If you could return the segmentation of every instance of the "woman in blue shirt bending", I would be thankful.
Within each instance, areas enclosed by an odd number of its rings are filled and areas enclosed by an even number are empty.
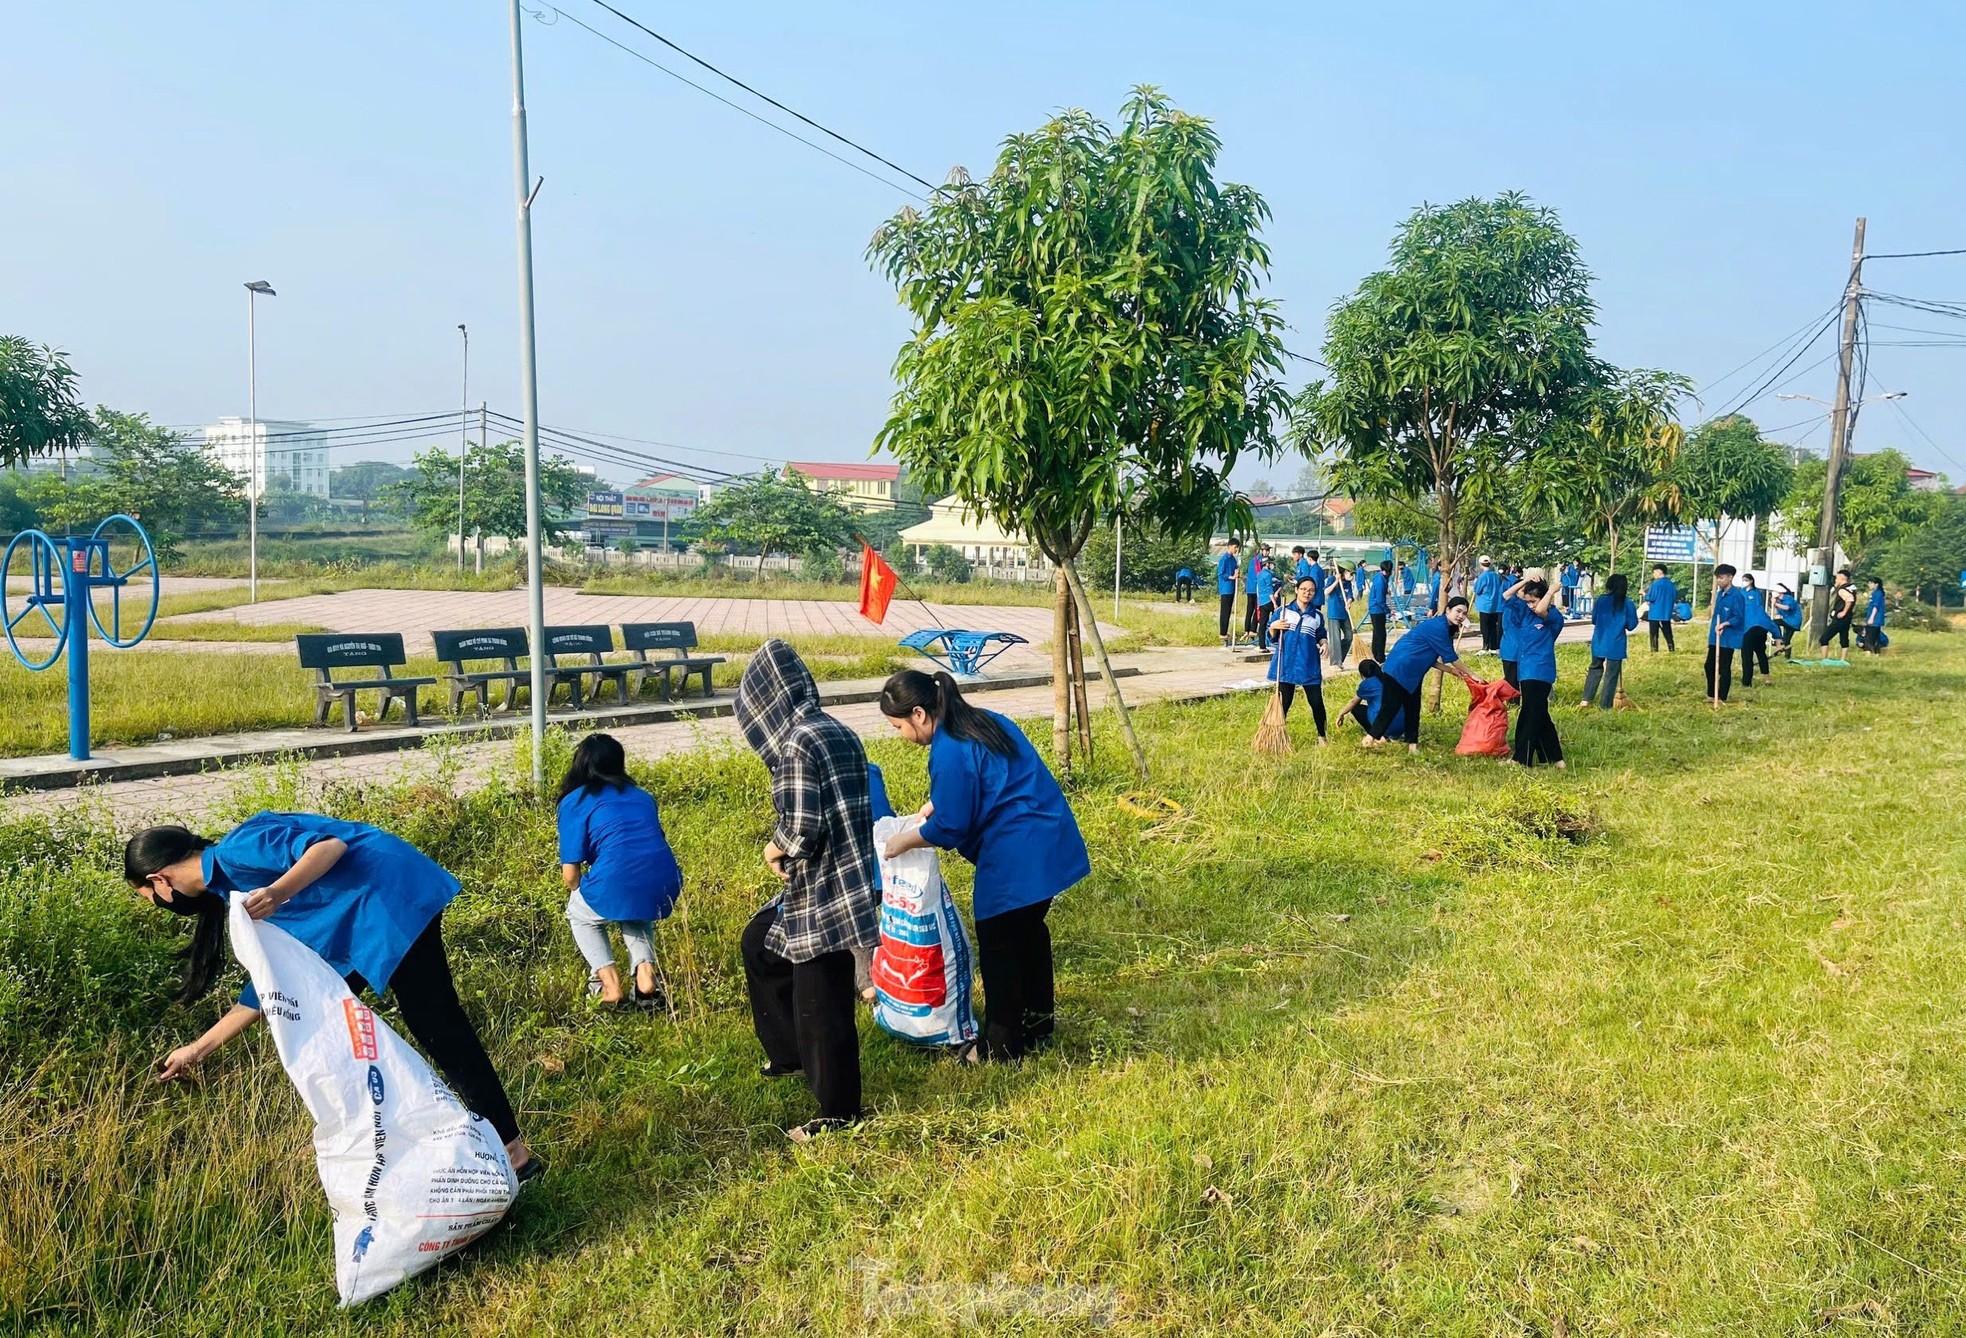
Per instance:
[[[1532,765],[1539,761],[1550,762],[1560,769],[1565,767],[1560,741],[1549,708],[1557,673],[1555,647],[1565,619],[1560,609],[1553,607],[1553,593],[1549,583],[1539,576],[1513,586],[1506,597],[1512,606],[1504,612],[1514,629],[1518,689],[1521,694],[1512,758],[1502,759],[1504,763]]]
[[[1607,578],[1604,595],[1591,603],[1591,661],[1584,684],[1581,706],[1589,707],[1595,701],[1599,709],[1611,710],[1615,705],[1628,648],[1627,637],[1638,625],[1637,608],[1628,595],[1628,578],[1619,572]]]
[[[208,995],[225,963],[228,894],[245,893],[245,909],[255,920],[270,920],[319,955],[356,990],[392,991],[404,1023],[465,1106],[497,1129],[521,1182],[534,1178],[543,1167],[527,1148],[504,1088],[458,999],[441,933],[441,912],[461,891],[458,880],[407,842],[375,827],[311,814],[261,812],[214,843],[178,825],[141,830],[125,846],[125,879],[154,905],[196,920],[178,1002],[191,1003]],[[249,981],[234,1007],[194,1042],[173,1050],[160,1065],[159,1081],[181,1079],[219,1047],[258,1021],[261,1003]]]
[[[1010,1060],[1052,1039],[1055,1012],[1052,944],[1046,917],[1052,899],[1090,874],[1089,856],[1078,825],[1057,783],[1016,724],[1000,715],[970,706],[949,674],[905,670],[892,676],[882,690],[879,708],[907,741],[928,748],[929,803],[922,811],[926,820],[891,837],[886,852],[890,860],[907,850],[930,846],[955,850],[975,865],[973,907],[979,967],[986,1000],[984,1057]]]
[[[655,922],[668,917],[681,890],[681,871],[661,826],[655,799],[627,776],[623,745],[611,735],[595,732],[580,741],[558,791],[557,828],[563,882],[569,892],[565,913],[578,947],[590,971],[588,989],[605,1008],[628,1006],[654,1011],[668,1006],[656,979],[653,938]],[[632,991],[625,997],[608,931],[610,924],[618,929],[628,950],[633,974]]]

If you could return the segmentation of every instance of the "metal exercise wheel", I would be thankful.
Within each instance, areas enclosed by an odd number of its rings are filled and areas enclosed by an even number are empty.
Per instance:
[[[108,587],[111,591],[110,625],[105,627],[92,597],[89,601],[89,617],[97,632],[112,647],[129,648],[146,638],[158,614],[161,592],[160,574],[153,546],[147,534],[134,518],[119,513],[102,521],[91,536],[91,565],[100,554],[101,572],[90,572],[92,588]],[[127,638],[123,634],[121,599],[125,586],[148,584],[148,607],[139,630]],[[127,527],[142,556],[126,569],[117,570],[112,551],[113,536],[106,537],[105,532],[116,526]]]
[[[6,547],[4,559],[0,561],[0,617],[9,646],[19,663],[31,671],[45,670],[55,663],[66,648],[71,622],[66,616],[58,623],[50,609],[57,607],[66,608],[68,576],[60,549],[44,532],[28,529],[15,535]],[[55,642],[44,658],[37,658],[21,642],[46,635]],[[15,591],[12,584],[24,573],[30,586],[25,593]],[[25,573],[16,572],[17,554],[24,552]]]

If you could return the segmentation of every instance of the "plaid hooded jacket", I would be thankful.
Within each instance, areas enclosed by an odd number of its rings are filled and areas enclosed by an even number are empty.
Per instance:
[[[780,912],[765,941],[768,948],[795,963],[877,942],[881,899],[866,754],[856,733],[821,710],[818,691],[809,670],[790,646],[775,639],[766,641],[746,667],[736,696],[735,716],[746,739],[770,772],[776,821],[772,839],[785,853],[789,877],[778,900]]]

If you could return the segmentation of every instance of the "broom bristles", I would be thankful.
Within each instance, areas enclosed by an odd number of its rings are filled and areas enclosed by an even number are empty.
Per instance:
[[[1277,753],[1288,753],[1292,751],[1292,746],[1287,730],[1287,718],[1283,709],[1280,692],[1273,690],[1254,741],[1254,747],[1258,752]]]

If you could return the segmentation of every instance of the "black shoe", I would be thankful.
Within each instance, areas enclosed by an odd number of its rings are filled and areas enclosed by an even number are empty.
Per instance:
[[[669,1012],[669,1003],[663,990],[659,987],[645,993],[637,986],[633,986],[628,1001],[629,1005],[636,1010],[651,1012]]]
[[[537,1179],[544,1174],[546,1168],[542,1158],[534,1152],[525,1164],[515,1170],[517,1181],[521,1187]]]
[[[778,1079],[799,1076],[802,1072],[802,1067],[797,1065],[780,1068],[767,1061],[760,1069],[761,1076],[771,1079]]]

